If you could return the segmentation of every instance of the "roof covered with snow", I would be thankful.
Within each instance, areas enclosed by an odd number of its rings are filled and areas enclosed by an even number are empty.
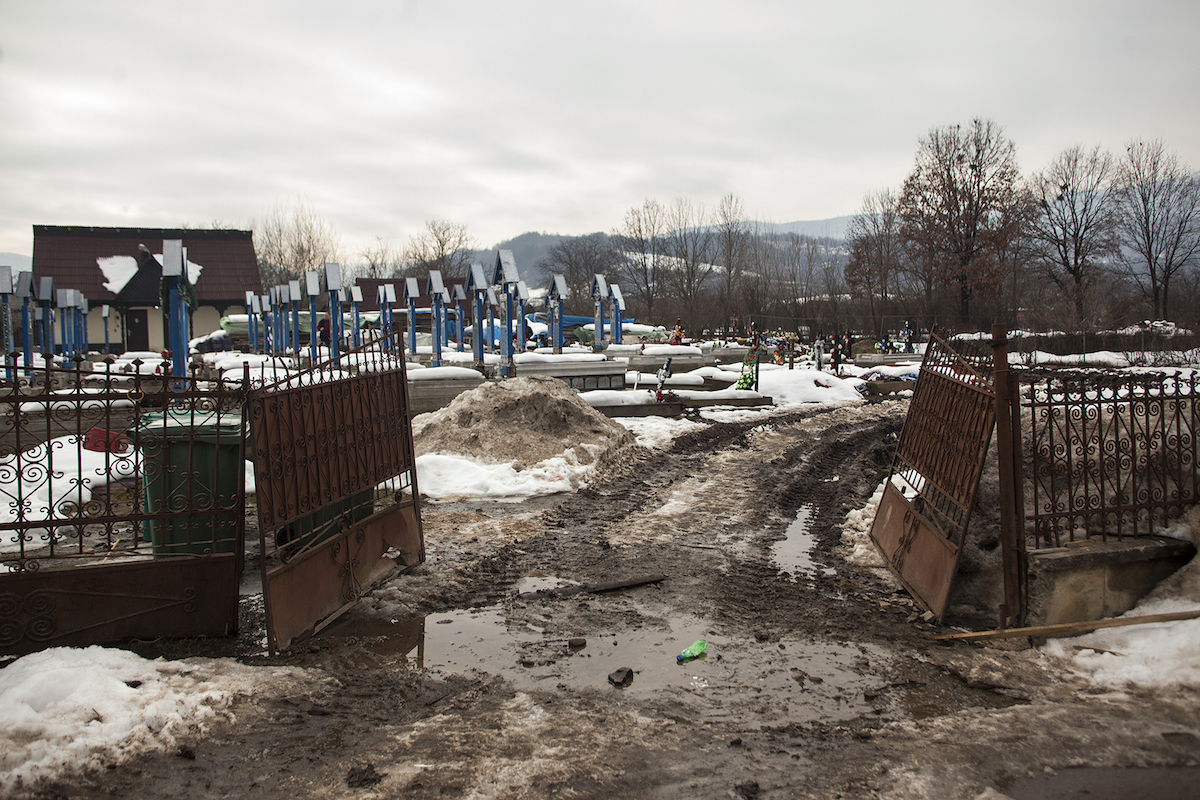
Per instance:
[[[147,285],[154,285],[150,296],[157,297],[157,275],[151,276],[147,273],[159,268],[147,261],[139,249],[142,244],[152,255],[162,254],[163,240],[180,239],[187,250],[188,278],[194,278],[197,297],[201,303],[244,302],[246,291],[262,292],[251,231],[141,228],[117,228],[35,225],[32,263],[35,279],[53,276],[55,288],[71,288],[80,290],[91,304],[122,302],[145,304]]]

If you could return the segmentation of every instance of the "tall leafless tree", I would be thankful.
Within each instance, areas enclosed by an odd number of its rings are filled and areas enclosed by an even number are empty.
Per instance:
[[[759,331],[778,326],[768,319],[783,270],[782,259],[772,237],[756,224],[747,227],[750,233],[745,249],[744,264],[738,286],[740,292],[739,305],[746,319],[755,322]]]
[[[1195,264],[1200,254],[1200,186],[1175,154],[1167,152],[1160,140],[1135,140],[1129,144],[1119,170],[1117,197],[1117,230],[1122,246],[1122,262],[1151,301],[1155,319],[1166,319],[1169,312],[1171,280],[1188,265]]]
[[[667,211],[667,231],[664,235],[664,250],[671,260],[668,272],[668,283],[682,304],[684,329],[694,330],[698,323],[697,313],[706,286],[714,272],[712,261],[714,233],[703,205],[694,205],[688,200],[678,197]]]
[[[894,277],[899,270],[903,250],[900,235],[899,198],[889,188],[866,194],[860,211],[849,222],[848,233],[849,255],[845,270],[845,281],[853,297],[866,298],[872,322],[872,330],[880,330],[878,317],[881,305],[887,302]]]
[[[410,237],[404,251],[405,273],[414,276],[426,275],[429,270],[440,270],[443,278],[465,278],[474,259],[479,244],[469,233],[466,225],[442,220],[429,220],[421,232]]]
[[[359,254],[362,260],[359,273],[362,277],[376,279],[389,277],[401,270],[401,264],[399,255],[391,245],[380,237],[376,235],[374,243],[362,249]]]
[[[614,249],[608,237],[602,233],[594,233],[589,235],[577,237],[566,237],[557,242],[538,263],[538,267],[546,273],[561,273],[567,285],[568,295],[564,303],[564,309],[567,314],[590,315],[593,308],[590,289],[594,274],[615,274],[621,262],[621,257]]]
[[[648,322],[654,320],[656,302],[663,293],[664,253],[664,235],[667,229],[666,209],[656,200],[648,199],[639,207],[633,207],[626,211],[622,224],[611,236],[622,257],[620,271],[622,291],[627,300],[633,299],[645,313]]]
[[[1116,248],[1113,182],[1115,167],[1111,155],[1097,146],[1086,151],[1080,144],[1064,149],[1047,167],[1031,176],[1029,187],[1036,210],[1029,229],[1031,242],[1041,271],[1059,290],[1067,295],[1074,309],[1076,323],[1082,326],[1087,322],[1087,297]]]
[[[261,278],[264,286],[273,286],[290,280],[301,279],[308,270],[322,272],[326,263],[340,261],[340,239],[330,224],[319,215],[306,199],[301,199],[293,206],[289,203],[276,204],[262,219],[253,223],[255,249]]]
[[[716,259],[721,268],[719,274],[719,294],[723,319],[722,325],[731,324],[731,318],[742,317],[740,281],[746,264],[751,234],[750,227],[746,219],[742,200],[730,192],[722,198],[715,212],[715,239]]]
[[[1018,200],[1018,170],[1014,145],[995,122],[976,118],[967,128],[957,125],[933,129],[919,141],[914,169],[902,186],[900,208],[902,236],[930,258],[940,280],[952,284],[958,291],[960,321],[969,321],[971,294],[980,291],[993,291],[1001,285],[1003,276],[997,255],[1019,231],[1009,210]]]

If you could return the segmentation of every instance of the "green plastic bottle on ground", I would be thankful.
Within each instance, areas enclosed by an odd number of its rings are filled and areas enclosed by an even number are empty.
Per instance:
[[[677,663],[684,663],[701,657],[706,653],[707,643],[703,640],[698,640],[691,645],[683,650],[677,657]]]

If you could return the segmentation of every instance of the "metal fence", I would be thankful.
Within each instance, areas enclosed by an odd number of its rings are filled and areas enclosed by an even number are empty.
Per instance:
[[[1039,545],[1060,546],[1062,542],[1091,537],[1148,535],[1200,499],[1200,474],[1197,470],[1197,436],[1200,426],[1196,371],[1167,373],[1132,373],[1062,372],[1030,382],[1022,389],[1030,420],[1032,506],[1027,515]]]
[[[19,378],[0,388],[0,653],[19,654],[54,645],[81,645],[133,637],[223,635],[236,629],[237,585],[244,543],[244,390],[224,382],[156,376],[157,364],[133,362],[133,373],[113,373],[111,364],[75,360],[68,369],[44,365],[20,369]]]
[[[11,571],[33,571],[67,558],[90,564],[150,555],[197,555],[217,551],[234,552],[242,536],[244,479],[242,464],[245,426],[242,411],[245,394],[240,387],[216,381],[109,372],[104,362],[93,365],[80,359],[69,369],[44,366],[28,371],[26,378],[0,389],[0,565]],[[133,362],[134,369],[153,369],[155,365]]]

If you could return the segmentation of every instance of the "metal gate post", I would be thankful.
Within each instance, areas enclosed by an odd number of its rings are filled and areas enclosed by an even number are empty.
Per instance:
[[[997,454],[999,465],[999,491],[1001,530],[1001,559],[1003,575],[1004,601],[999,611],[999,628],[1006,628],[1010,623],[1019,626],[1024,623],[1026,592],[1024,518],[1022,483],[1019,393],[1013,390],[1012,376],[1008,369],[1008,345],[1005,325],[997,324],[992,329],[994,384],[996,399]]]

